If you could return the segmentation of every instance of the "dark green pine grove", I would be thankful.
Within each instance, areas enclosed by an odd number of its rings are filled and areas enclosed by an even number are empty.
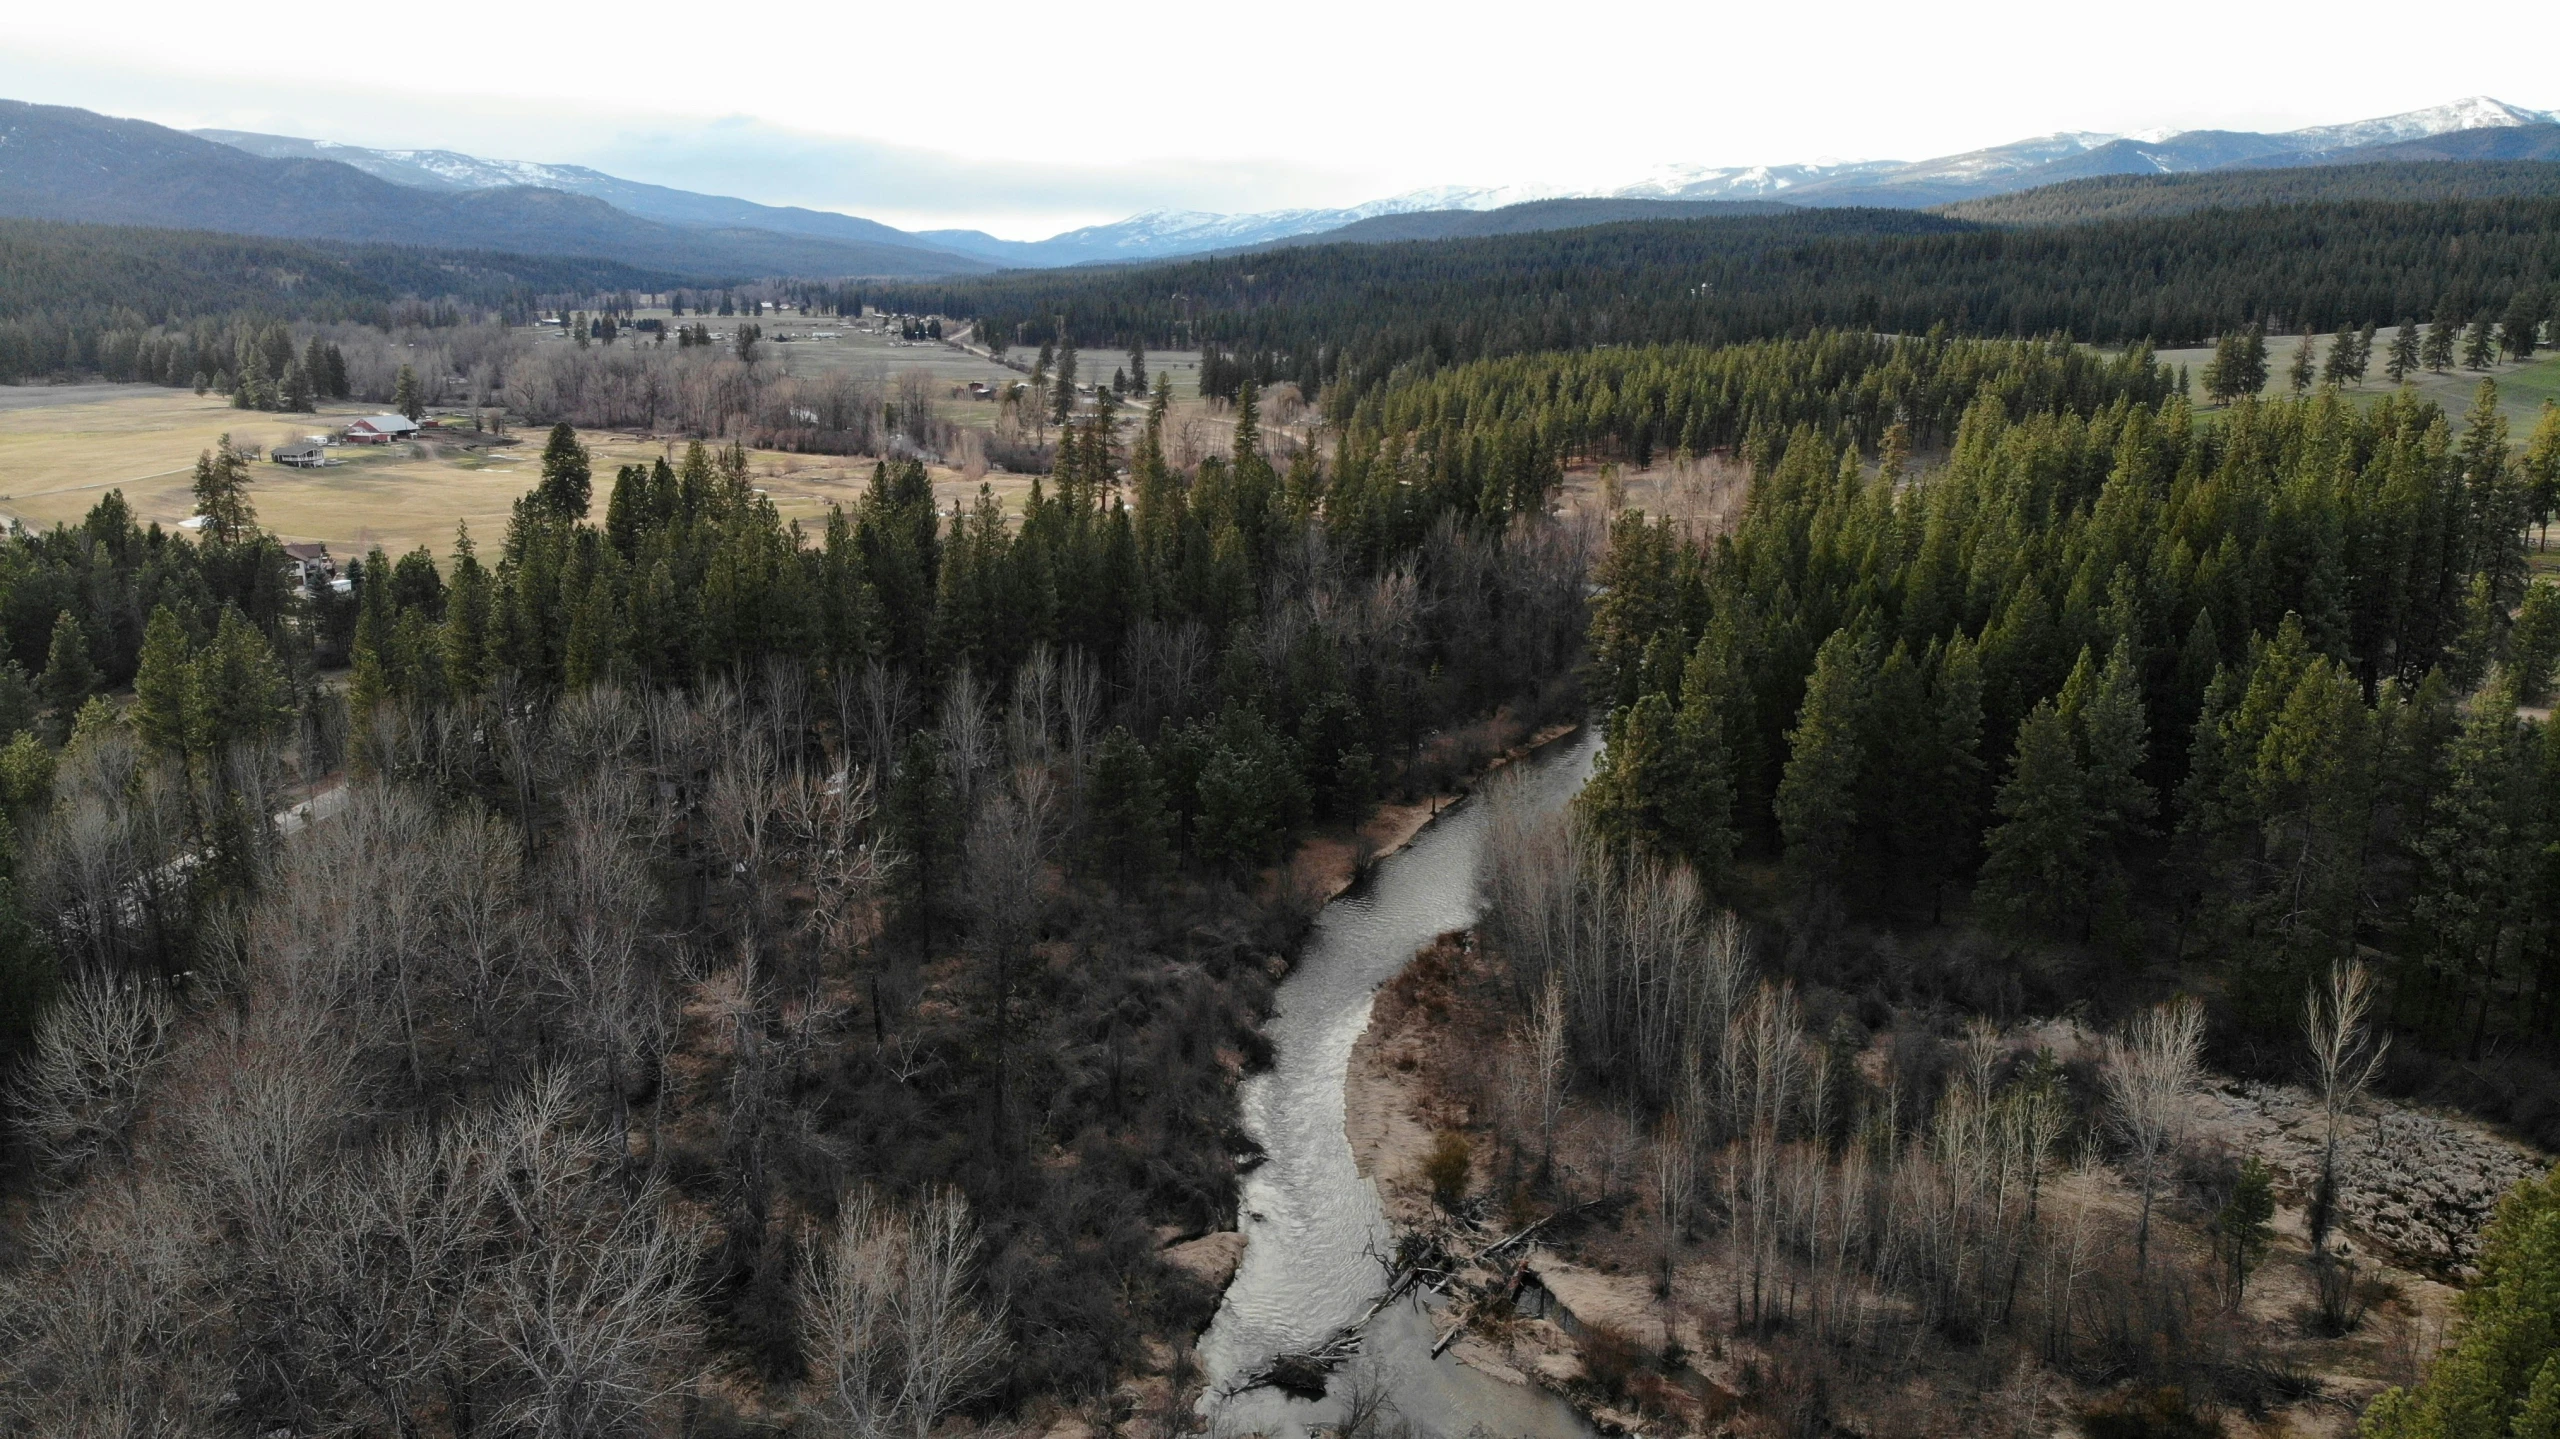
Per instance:
[[[2492,1035],[2546,1041],[2560,1020],[2560,883],[2560,730],[2516,715],[2551,689],[2555,592],[2527,582],[2526,537],[2560,457],[2560,423],[2516,456],[2490,390],[2460,419],[2405,394],[2360,409],[2329,393],[2239,406],[2203,424],[2138,361],[2063,383],[2074,362],[2035,346],[1997,347],[1960,419],[1907,409],[1945,454],[1915,481],[1899,475],[1910,434],[1889,431],[1882,466],[1866,460],[1865,379],[1843,378],[1828,404],[1811,384],[1761,412],[1739,442],[1755,473],[1749,508],[1733,534],[1703,540],[1631,512],[1616,522],[1589,645],[1612,742],[1582,806],[1601,835],[1691,863],[1737,898],[1753,894],[1732,859],[1767,863],[1794,923],[1932,921],[1967,888],[1979,922],[2029,949],[2178,956],[2220,968],[2242,1024],[2281,1040],[2308,975],[2361,952],[2389,956],[2398,1020],[2438,1047],[2475,1054]],[[1674,363],[1678,352],[1639,352],[1470,366],[1382,396],[1380,413],[1487,389],[1552,398],[1460,425],[1461,435],[1588,412],[1573,397],[1589,370]],[[1878,371],[1928,374],[1931,345],[1859,342]],[[1857,375],[1857,363],[1771,348],[1772,373]],[[1714,355],[1747,370],[1749,349]]]

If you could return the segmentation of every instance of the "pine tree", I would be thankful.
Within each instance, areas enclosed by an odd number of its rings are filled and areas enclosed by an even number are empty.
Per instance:
[[[1169,819],[1154,764],[1145,747],[1123,727],[1114,726],[1097,745],[1088,775],[1084,809],[1091,842],[1084,851],[1096,868],[1125,890],[1154,877],[1167,862]]]
[[[540,459],[541,477],[531,497],[542,512],[561,519],[578,520],[586,517],[592,498],[591,463],[588,451],[578,440],[574,428],[564,422],[553,427]]]
[[[421,420],[425,412],[418,379],[412,366],[404,363],[399,369],[395,379],[393,405],[395,412],[414,422]]]
[[[2459,1321],[2450,1343],[2415,1390],[2392,1388],[2373,1400],[2361,1422],[2360,1439],[2541,1439],[2560,1431],[2560,1170],[2522,1181],[2503,1199],[2482,1237],[2478,1281],[2458,1296]]]
[[[1147,394],[1152,386],[1146,366],[1144,342],[1133,341],[1129,352],[1128,381],[1129,394]]]
[[[2332,338],[2326,362],[2322,369],[2321,378],[2326,383],[2343,386],[2360,380],[2364,370],[2357,355],[2358,334],[2343,324]]]
[[[2217,343],[2215,355],[2201,379],[2208,397],[2216,403],[2227,404],[2240,398],[2258,394],[2265,386],[2268,374],[2265,338],[2262,330],[2254,324],[2235,332],[2226,333]]]
[[[2404,382],[2410,374],[2421,368],[2419,333],[2415,320],[2404,320],[2396,331],[2386,363],[2386,374],[2395,386]]]
[[[2115,924],[2130,899],[2130,869],[2136,844],[2149,835],[2148,823],[2158,812],[2158,799],[2142,776],[2149,753],[2148,727],[2130,638],[2120,638],[2090,687],[2066,686],[2062,699],[2080,739],[2090,836],[2092,925],[2101,917]],[[2088,672],[2091,656],[2084,650],[2077,679]]]
[[[1076,397],[1077,352],[1071,344],[1064,344],[1059,351],[1053,385],[1052,410],[1051,417],[1053,424],[1064,427],[1074,412]]]
[[[278,733],[289,714],[285,676],[264,636],[234,608],[226,608],[214,637],[195,661],[187,705],[190,748],[201,755],[220,755],[232,744],[265,738]]]
[[[2313,383],[2316,372],[2314,361],[2314,337],[2307,329],[2299,338],[2288,373],[2288,382],[2291,389],[2298,394],[2307,391]],[[2333,367],[2339,356],[2338,346],[2333,341],[2330,358]]]
[[[1863,748],[1875,662],[1872,645],[1838,629],[1819,648],[1796,725],[1788,737],[1788,755],[1774,803],[1788,863],[1808,897],[1843,883],[1857,837],[1862,780],[1867,769]]]
[[[2451,367],[2455,360],[2458,326],[2440,317],[2429,323],[2422,349],[2422,358],[2425,369],[2432,373],[2442,373]]]
[[[2560,511],[2560,401],[2545,399],[2535,430],[2520,461],[2520,476],[2527,491],[2528,517],[2538,530],[2537,548],[2547,546],[2547,528],[2556,511]]]
[[[70,733],[74,718],[98,685],[98,674],[90,656],[88,638],[78,619],[67,609],[57,614],[48,646],[46,666],[38,681],[38,693],[47,714],[51,738],[58,744]]]
[[[1665,859],[1684,858],[1695,822],[1685,811],[1697,800],[1682,740],[1679,712],[1665,694],[1649,693],[1610,718],[1607,743],[1588,782],[1575,800],[1575,810],[1587,830],[1615,851],[1644,853]],[[1729,813],[1729,791],[1724,804]]]
[[[1987,854],[1977,897],[1993,915],[2018,928],[2055,937],[2068,936],[2088,910],[2089,850],[2093,839],[2086,778],[2079,763],[2069,721],[2051,700],[2039,701],[2020,727],[2010,776],[2001,786],[1993,807],[2000,820],[1986,837]]]
[[[2545,300],[2540,290],[2529,287],[2518,291],[2511,298],[2500,325],[2500,346],[2509,359],[2521,362],[2531,358],[2537,347]]]
[[[255,510],[248,497],[250,474],[247,457],[233,445],[228,433],[221,436],[215,449],[201,452],[194,473],[192,486],[197,513],[207,519],[205,534],[224,543],[237,543],[255,532]]]
[[[2521,608],[2508,637],[2505,667],[2510,688],[2518,704],[2539,706],[2550,696],[2554,666],[2560,663],[2560,585],[2536,583],[2529,585]]]
[[[166,604],[154,607],[146,628],[134,684],[135,700],[129,713],[136,732],[147,746],[163,754],[183,753],[188,739],[187,701],[191,682],[191,646],[183,626]]]
[[[465,525],[458,525],[450,583],[438,645],[446,686],[456,698],[479,694],[487,678],[488,629],[492,605],[489,575],[476,559],[476,552]]]
[[[2497,352],[2497,342],[2493,324],[2488,315],[2483,312],[2471,325],[2465,333],[2462,344],[2462,357],[2465,368],[2485,371],[2495,364]]]

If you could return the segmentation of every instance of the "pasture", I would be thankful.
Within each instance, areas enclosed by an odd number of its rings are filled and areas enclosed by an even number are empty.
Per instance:
[[[377,407],[334,403],[313,416],[238,411],[221,398],[146,386],[0,387],[0,513],[35,530],[77,521],[110,490],[121,490],[141,521],[173,526],[194,513],[190,479],[197,456],[225,434],[262,450],[339,427]],[[286,540],[322,540],[342,559],[378,545],[395,554],[423,544],[440,555],[448,550],[459,522],[487,549],[502,539],[512,503],[538,479],[539,430],[485,436],[464,429],[382,447],[338,446],[327,468],[300,469],[260,462],[254,466],[252,497],[262,526]],[[831,504],[852,505],[869,481],[873,460],[751,450],[750,474],[785,517],[819,526]],[[582,435],[594,458],[598,518],[616,466],[680,452],[681,442],[592,430]],[[934,469],[937,496],[945,506],[977,491],[957,470]],[[1028,487],[1029,477],[997,474],[989,482],[1012,505]]]

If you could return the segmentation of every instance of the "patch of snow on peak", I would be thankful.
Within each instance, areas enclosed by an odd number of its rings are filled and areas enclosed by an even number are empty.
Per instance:
[[[2283,137],[2307,150],[2344,149],[2422,139],[2453,132],[2560,122],[2560,113],[2525,109],[2484,95],[2470,97],[2430,108],[2332,126],[2310,127],[2286,133]]]

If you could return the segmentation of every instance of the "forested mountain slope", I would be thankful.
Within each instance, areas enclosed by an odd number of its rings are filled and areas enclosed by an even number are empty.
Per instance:
[[[591,197],[525,186],[443,193],[394,184],[333,160],[264,158],[164,127],[69,108],[0,100],[0,215],[266,235],[584,256],[666,269],[702,279],[762,276],[931,275],[985,269],[984,262],[893,246],[738,228],[685,228],[642,219]]]
[[[2184,214],[2210,208],[2354,201],[2404,202],[2544,198],[2560,195],[2560,164],[2546,158],[2432,163],[2364,163],[2260,169],[2244,168],[2189,174],[2114,175],[2080,180],[1945,206],[1938,213],[1992,224],[2055,224]]]

